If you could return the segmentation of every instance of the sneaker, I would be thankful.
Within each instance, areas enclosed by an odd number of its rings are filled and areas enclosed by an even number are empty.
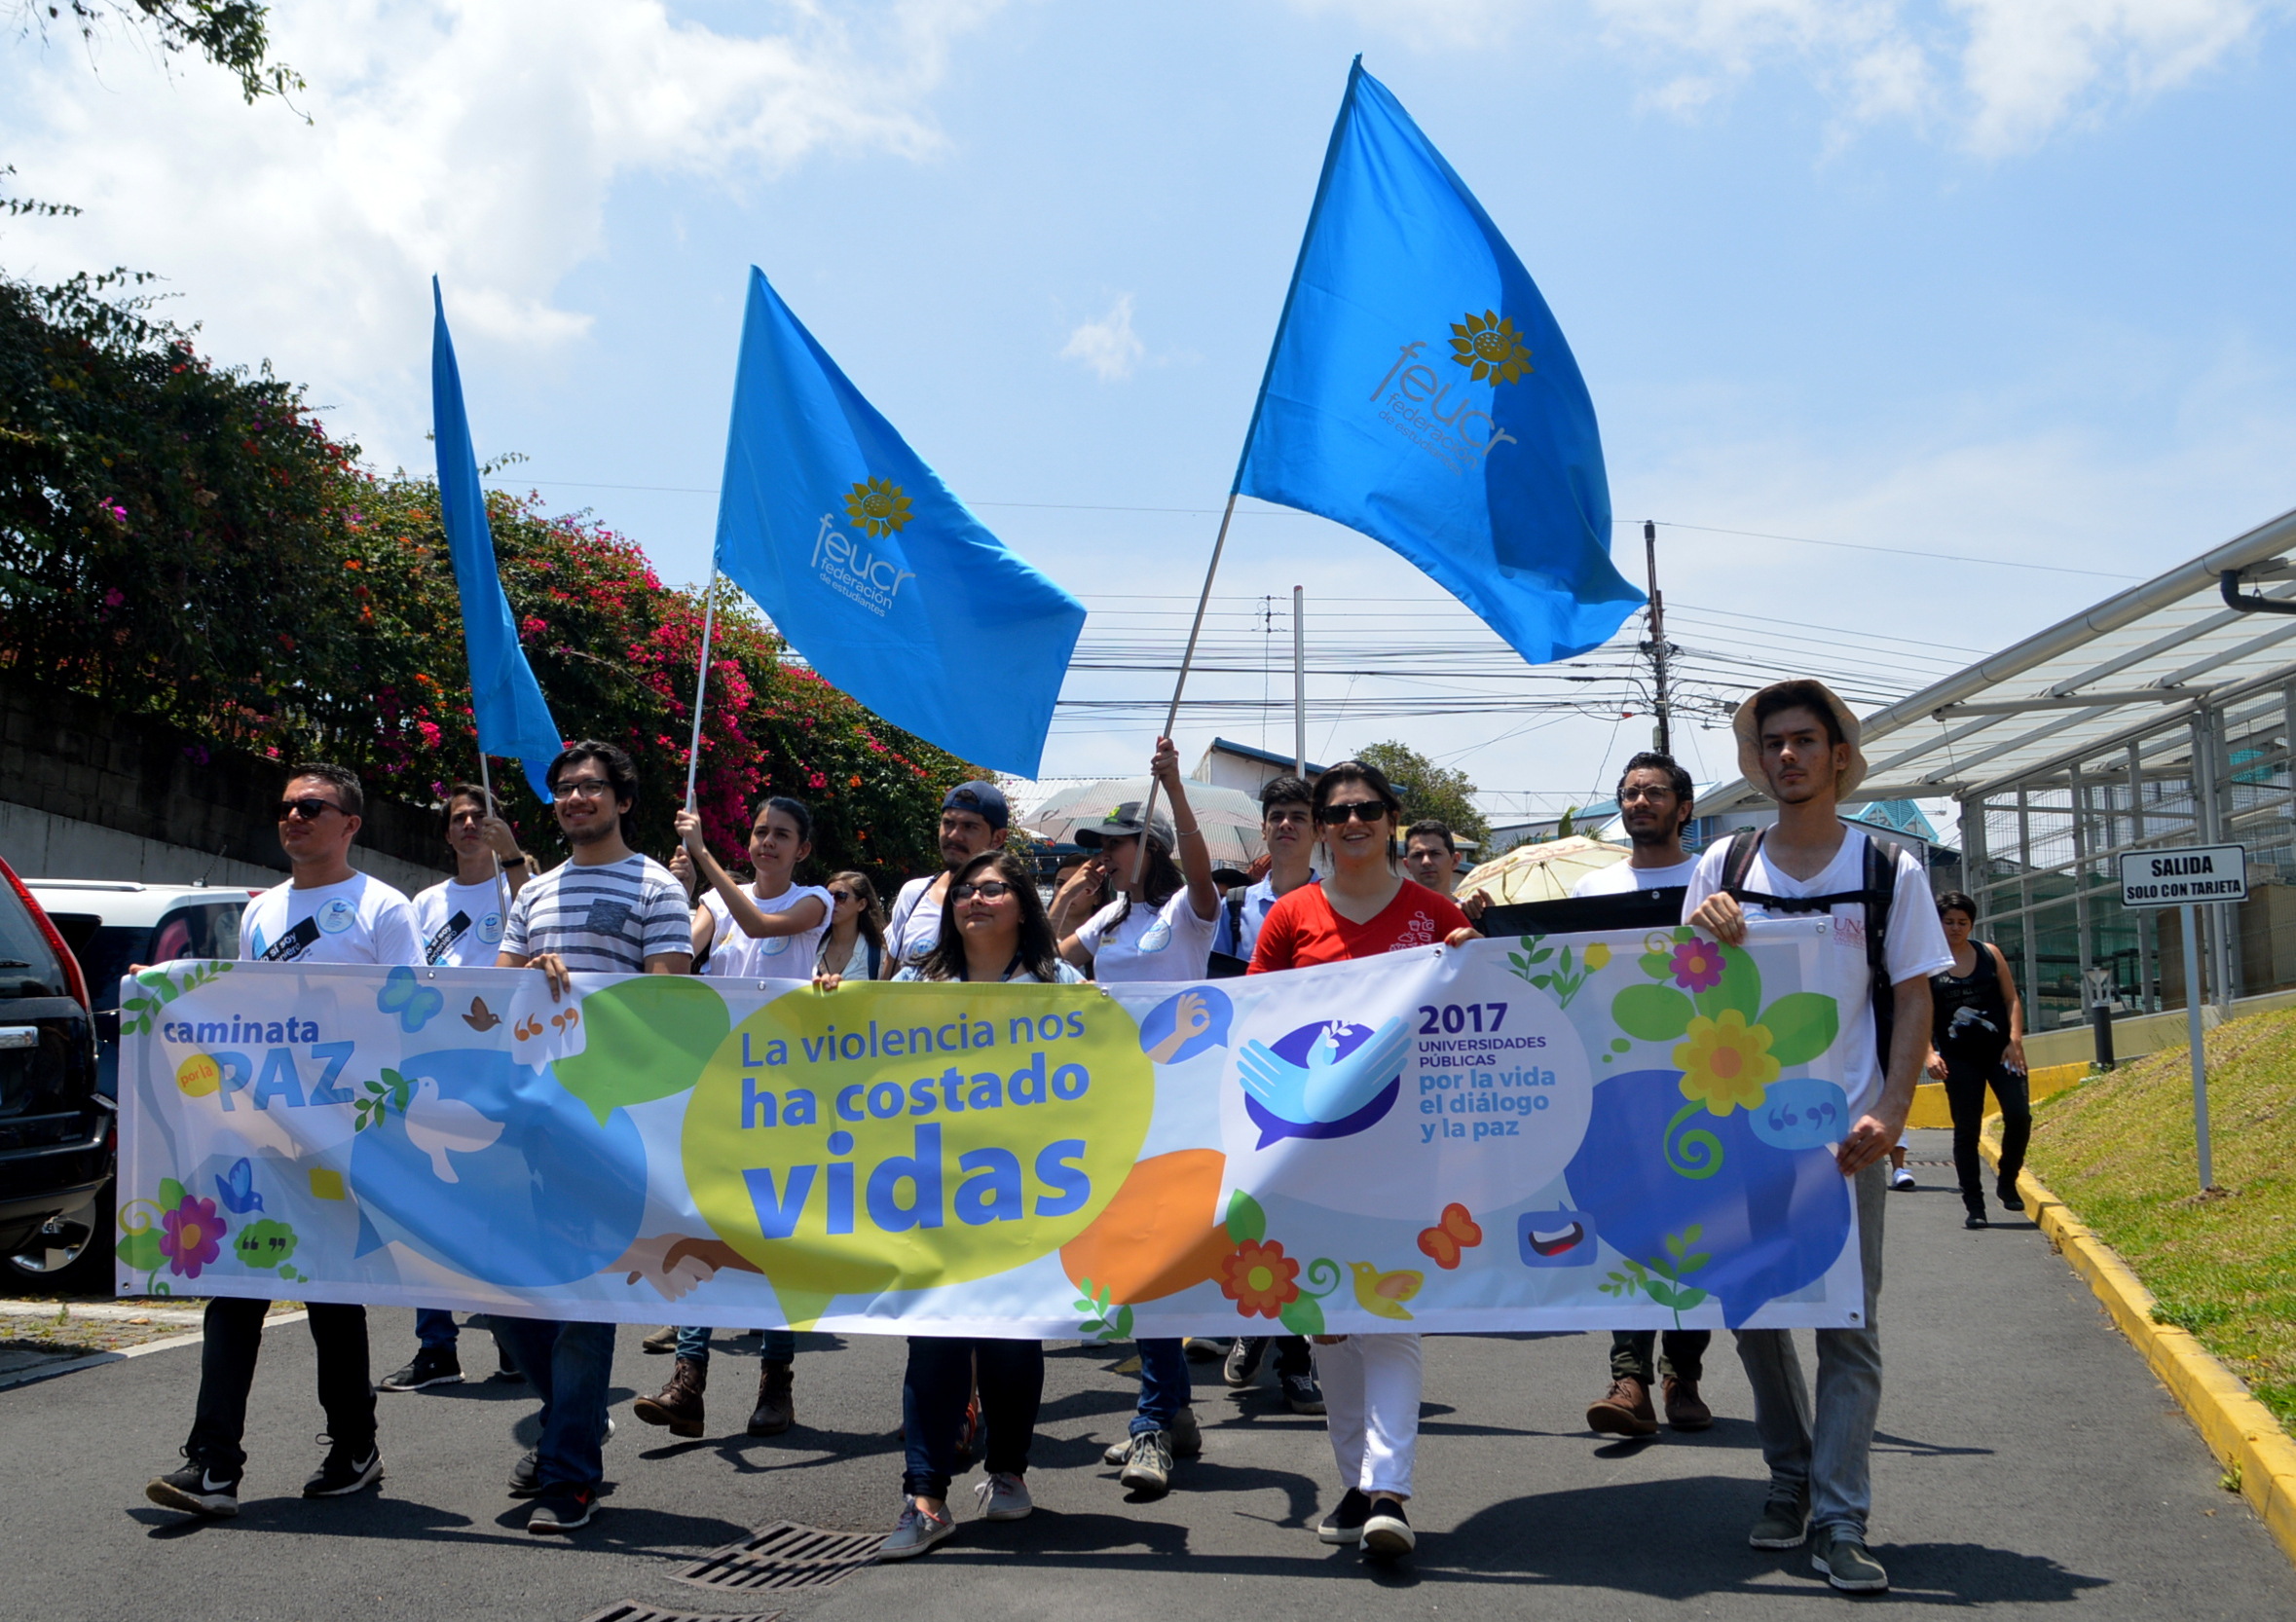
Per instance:
[[[1203,1438],[1200,1425],[1191,1408],[1181,1408],[1167,1431],[1172,1457],[1177,1458],[1200,1456],[1203,1451]],[[1110,1467],[1121,1467],[1130,1456],[1132,1437],[1128,1434],[1108,1446],[1102,1454],[1103,1463]]]
[[[1899,1166],[1892,1169],[1890,1180],[1890,1186],[1893,1191],[1900,1192],[1914,1191],[1918,1186],[1913,1175],[1907,1167]]]
[[[1750,1547],[1769,1549],[1788,1549],[1801,1546],[1806,1536],[1807,1502],[1803,1495],[1792,1490],[1773,1486],[1761,1513],[1749,1534]]]
[[[1667,1425],[1678,1432],[1696,1432],[1710,1428],[1715,1420],[1712,1412],[1700,1397],[1697,1382],[1669,1376],[1663,1382],[1663,1407]]]
[[[594,1489],[558,1482],[542,1491],[527,1522],[527,1531],[537,1535],[568,1532],[589,1524],[595,1513],[596,1493]]]
[[[1595,1433],[1626,1437],[1647,1437],[1657,1433],[1658,1424],[1647,1383],[1635,1376],[1615,1376],[1608,1394],[1586,1410],[1586,1423]]]
[[[1268,1338],[1239,1336],[1231,1344],[1223,1365],[1223,1378],[1228,1386],[1239,1388],[1251,1385],[1258,1373],[1267,1350]]]
[[[1886,1569],[1870,1556],[1859,1535],[1845,1530],[1822,1530],[1811,1543],[1811,1564],[1814,1570],[1826,1575],[1831,1585],[1839,1591],[1863,1593],[1886,1591],[1890,1585]]]
[[[1133,1491],[1156,1495],[1168,1492],[1172,1467],[1172,1452],[1168,1433],[1162,1430],[1151,1430],[1132,1435],[1127,1460],[1119,1476],[1120,1485]]]
[[[1391,1558],[1410,1553],[1416,1546],[1416,1537],[1409,1525],[1403,1504],[1399,1500],[1384,1497],[1375,1500],[1363,1529],[1361,1547],[1368,1556]]]
[[[1983,1230],[1989,1226],[1987,1218],[1982,1210],[1970,1210],[1965,1217],[1964,1226],[1966,1230]]]
[[[493,1382],[523,1383],[526,1376],[515,1366],[506,1350],[498,1346],[498,1368],[489,1378]]]
[[[1230,1348],[1217,1340],[1200,1337],[1185,1337],[1183,1341],[1183,1352],[1189,1362],[1219,1362],[1224,1360]]]
[[[670,1381],[654,1396],[638,1398],[632,1405],[634,1415],[645,1423],[667,1426],[673,1436],[692,1438],[704,1435],[706,1415],[705,1404],[708,1365],[697,1359],[676,1358]]]
[[[1033,1511],[1033,1501],[1021,1475],[1001,1472],[992,1474],[976,1486],[976,1496],[981,1519],[992,1521],[1011,1521],[1025,1518]]]
[[[1323,1416],[1326,1411],[1325,1402],[1312,1372],[1282,1375],[1278,1382],[1284,1398],[1292,1413],[1309,1416]]]
[[[538,1476],[538,1450],[530,1449],[516,1462],[509,1477],[509,1495],[514,1498],[530,1498],[539,1495],[542,1491]]]
[[[955,1528],[952,1516],[937,1516],[909,1500],[905,1503],[899,1523],[879,1550],[877,1558],[883,1562],[913,1558],[953,1533]]]
[[[182,1467],[150,1482],[146,1490],[147,1498],[163,1507],[213,1518],[227,1518],[239,1514],[239,1491],[242,1475],[238,1470],[220,1471],[199,1459],[192,1459]]]
[[[794,1424],[793,1364],[786,1362],[761,1362],[757,1403],[745,1426],[745,1433],[756,1438],[785,1433]]]
[[[1344,1546],[1360,1544],[1363,1529],[1371,1514],[1372,1500],[1358,1489],[1349,1488],[1339,1504],[1316,1528],[1318,1539],[1325,1544]]]
[[[420,1347],[413,1360],[381,1382],[379,1389],[388,1392],[410,1392],[435,1385],[461,1383],[463,1380],[456,1348],[451,1346]]]
[[[2001,1177],[1997,1184],[1997,1198],[2006,1210],[2020,1212],[2026,1208],[2018,1190],[2016,1180],[2011,1177]]]
[[[338,1441],[332,1445],[319,1469],[308,1478],[302,1490],[305,1498],[348,1495],[379,1480],[383,1473],[383,1462],[371,1438],[362,1448],[354,1449]]]
[[[641,1346],[644,1352],[649,1354],[668,1354],[674,1352],[680,1336],[679,1326],[662,1326],[642,1340]]]

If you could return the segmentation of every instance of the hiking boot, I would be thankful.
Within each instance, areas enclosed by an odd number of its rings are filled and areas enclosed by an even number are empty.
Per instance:
[[[1375,1557],[1394,1558],[1411,1552],[1416,1546],[1416,1536],[1409,1525],[1403,1504],[1397,1499],[1382,1497],[1375,1500],[1363,1529],[1361,1547],[1366,1554]]]
[[[527,1522],[527,1531],[537,1535],[569,1532],[589,1523],[595,1513],[596,1493],[594,1489],[557,1482],[541,1492]]]
[[[1586,1423],[1596,1433],[1630,1437],[1645,1437],[1656,1434],[1658,1427],[1648,1385],[1635,1376],[1616,1376],[1610,1392],[1586,1410]]]
[[[1317,1536],[1322,1543],[1341,1546],[1360,1544],[1364,1526],[1371,1514],[1372,1500],[1358,1489],[1350,1487],[1337,1507],[1316,1527]]]
[[[1021,1475],[1006,1472],[992,1474],[976,1486],[976,1496],[981,1519],[992,1521],[1010,1521],[1028,1517],[1034,1505]]]
[[[1323,1416],[1326,1412],[1326,1406],[1318,1385],[1312,1372],[1280,1375],[1278,1383],[1285,1401],[1292,1413],[1307,1416]]]
[[[2006,1210],[2019,1212],[2026,1208],[2018,1191],[2016,1177],[2004,1175],[1997,1182],[1997,1197],[2000,1203]]]
[[[307,1479],[301,1493],[307,1498],[348,1495],[380,1479],[384,1471],[379,1452],[371,1438],[357,1448],[339,1442],[333,1443],[319,1469]]]
[[[410,1392],[440,1384],[461,1383],[463,1380],[456,1348],[451,1346],[420,1347],[411,1362],[380,1382],[379,1389],[386,1392]]]
[[[879,1549],[877,1558],[883,1562],[913,1558],[953,1533],[955,1530],[953,1516],[937,1516],[923,1509],[912,1500],[907,1500],[897,1527]]]
[[[1696,1381],[1668,1377],[1662,1382],[1664,1414],[1667,1425],[1677,1432],[1702,1431],[1711,1427],[1714,1421],[1712,1411],[1701,1399]]]
[[[1223,1365],[1223,1377],[1228,1386],[1240,1388],[1251,1384],[1256,1377],[1266,1353],[1268,1338],[1239,1336],[1231,1344]]]
[[[1811,1567],[1826,1575],[1831,1585],[1837,1590],[1860,1593],[1887,1591],[1890,1582],[1885,1568],[1869,1553],[1860,1534],[1837,1529],[1821,1530],[1811,1542]]]
[[[1168,1433],[1161,1429],[1137,1433],[1131,1437],[1128,1459],[1119,1476],[1120,1485],[1133,1491],[1158,1495],[1168,1493],[1172,1466],[1172,1455]]]
[[[641,1346],[644,1352],[649,1354],[666,1354],[674,1352],[680,1336],[679,1326],[663,1326],[643,1339]]]
[[[667,1426],[673,1436],[699,1437],[705,1433],[705,1392],[709,1367],[698,1359],[678,1358],[669,1382],[655,1396],[638,1398],[633,1404],[633,1414],[645,1423]]]
[[[1787,1549],[1798,1547],[1805,1541],[1806,1532],[1807,1501],[1802,1493],[1792,1489],[1773,1485],[1760,1514],[1749,1534],[1750,1547],[1769,1549]]]
[[[201,1459],[194,1458],[181,1467],[150,1482],[146,1490],[147,1499],[163,1507],[210,1518],[228,1518],[240,1513],[239,1493],[242,1475],[238,1469],[218,1470]]]
[[[787,1362],[761,1362],[757,1404],[746,1424],[746,1434],[756,1437],[776,1435],[789,1430],[794,1422],[793,1365]]]

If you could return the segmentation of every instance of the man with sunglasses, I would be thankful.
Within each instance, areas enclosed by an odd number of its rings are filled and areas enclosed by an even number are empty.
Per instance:
[[[897,896],[886,931],[886,945],[896,968],[917,966],[932,954],[940,939],[942,915],[951,875],[976,857],[1004,842],[1010,820],[1009,805],[1001,790],[989,783],[975,781],[959,785],[944,795],[938,830],[938,845],[945,866],[941,873],[907,881]]]
[[[362,823],[363,793],[358,777],[341,766],[315,763],[296,768],[277,808],[279,840],[290,865],[291,878],[248,903],[240,929],[241,960],[278,963],[419,965],[424,959],[412,907],[400,893],[351,867],[347,854]],[[206,1517],[236,1516],[245,1456],[241,1441],[269,1301],[218,1297],[208,1300],[204,1320],[201,1378],[193,1427],[182,1452],[187,1463],[148,1484],[146,1496],[162,1506]],[[382,1477],[364,1306],[313,1302],[307,1317],[316,1351],[317,1389],[331,1446],[320,1467],[303,1485],[304,1497],[348,1496]]]

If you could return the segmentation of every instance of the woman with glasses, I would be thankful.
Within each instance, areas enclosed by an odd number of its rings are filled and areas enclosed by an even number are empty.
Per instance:
[[[832,876],[825,889],[831,904],[830,925],[822,938],[814,971],[816,975],[857,979],[875,979],[891,977],[891,955],[886,945],[884,910],[870,881],[861,872],[846,869]]]
[[[1314,788],[1312,805],[1323,847],[1320,883],[1296,888],[1275,903],[1262,926],[1249,973],[1256,975],[1469,939],[1474,931],[1456,903],[1402,876],[1393,855],[1402,803],[1377,765],[1348,759],[1326,769]],[[1342,1502],[1316,1529],[1326,1544],[1357,1544],[1368,1553],[1395,1557],[1416,1546],[1404,1506],[1411,1493],[1422,1385],[1421,1339],[1413,1332],[1314,1337],[1315,1371],[1323,1391],[1333,1451],[1347,1488]]]
[[[913,1558],[951,1534],[956,1527],[945,1498],[952,1480],[965,1466],[966,1411],[977,1384],[986,1440],[985,1478],[976,1489],[983,1520],[1018,1520],[1033,1510],[1024,1479],[1044,1382],[1042,1342],[982,1338],[911,1336],[904,1381],[905,1501],[899,1524],[878,1554],[883,1561]],[[994,850],[972,857],[952,873],[937,943],[922,963],[906,967],[893,977],[896,982],[935,981],[1081,983],[1084,977],[1060,956],[1028,866],[1009,851]]]

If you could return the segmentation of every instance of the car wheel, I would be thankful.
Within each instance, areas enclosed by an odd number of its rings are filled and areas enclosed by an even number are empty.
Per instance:
[[[79,1209],[60,1214],[12,1253],[0,1258],[0,1272],[11,1288],[45,1293],[110,1293],[113,1276],[114,1184],[109,1183]]]

